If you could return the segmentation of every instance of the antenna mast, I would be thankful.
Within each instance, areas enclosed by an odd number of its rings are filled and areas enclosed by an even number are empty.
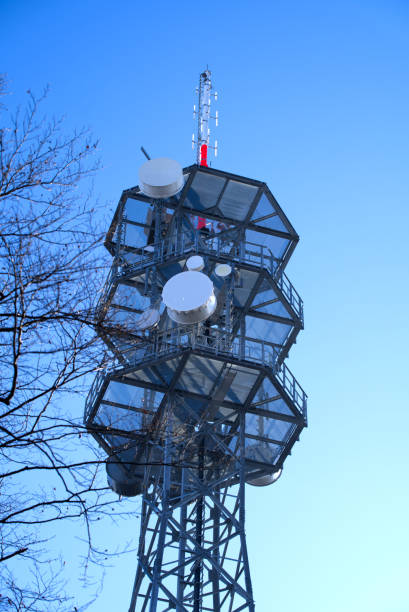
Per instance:
[[[214,150],[215,157],[217,157],[218,147],[218,143],[216,139],[214,146],[210,146],[210,120],[214,118],[216,127],[218,126],[218,110],[213,117],[210,113],[212,95],[217,102],[217,92],[212,92],[213,87],[211,77],[211,72],[207,69],[200,74],[199,86],[196,90],[198,97],[198,105],[194,104],[194,111],[193,115],[197,120],[197,133],[196,140],[194,133],[192,136],[192,149],[196,144],[196,150],[197,164],[203,166],[208,166],[208,150],[209,148]]]

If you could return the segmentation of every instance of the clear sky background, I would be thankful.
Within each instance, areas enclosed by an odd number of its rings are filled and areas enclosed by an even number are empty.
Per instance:
[[[138,148],[143,144],[152,156],[171,156],[187,166],[195,161],[191,147],[193,94],[201,71],[209,64],[219,96],[219,157],[214,167],[266,181],[302,239],[286,271],[305,300],[305,327],[287,363],[309,395],[309,426],[286,463],[282,478],[272,488],[247,488],[247,537],[257,612],[409,612],[408,374],[409,74],[409,3],[405,0],[309,0],[275,0],[186,2],[96,1],[0,0],[2,71],[8,73],[11,91],[22,101],[28,88],[38,92],[48,83],[52,86],[46,108],[56,116],[67,115],[67,126],[89,126],[99,140],[103,168],[94,181],[97,196],[107,203],[106,226],[122,190],[137,184],[137,169],[144,160]],[[107,573],[101,598],[88,609],[92,612],[127,611],[137,558],[132,556],[114,563]],[[106,533],[108,547],[137,533],[138,518],[132,518]],[[72,535],[62,541],[74,576],[78,562],[78,543]],[[73,577],[72,587],[81,601],[87,597]]]

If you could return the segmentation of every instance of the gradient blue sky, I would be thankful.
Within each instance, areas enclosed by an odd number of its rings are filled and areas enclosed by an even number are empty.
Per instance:
[[[257,612],[316,612],[405,612],[409,611],[408,414],[408,319],[409,5],[407,0],[313,0],[210,2],[53,1],[0,0],[2,70],[9,74],[11,91],[22,101],[28,88],[39,91],[48,83],[52,86],[46,108],[56,115],[66,115],[68,126],[89,126],[99,139],[103,168],[95,182],[96,194],[107,203],[106,225],[122,190],[136,184],[142,143],[152,156],[169,155],[187,166],[195,160],[191,147],[193,94],[199,73],[208,63],[219,93],[220,126],[218,133],[220,152],[216,167],[266,181],[302,238],[286,271],[305,300],[306,327],[287,362],[309,395],[309,427],[287,461],[282,479],[273,487],[260,490],[247,487],[247,535]],[[88,609],[94,612],[127,610],[136,560],[129,556],[107,572],[101,598]],[[137,533],[137,518],[107,535],[108,546]],[[77,544],[73,537],[63,541],[74,575],[76,570]]]

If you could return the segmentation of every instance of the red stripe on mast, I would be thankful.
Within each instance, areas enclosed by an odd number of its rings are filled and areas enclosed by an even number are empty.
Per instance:
[[[200,165],[203,166],[208,167],[207,159],[208,149],[207,144],[202,144],[200,148]]]

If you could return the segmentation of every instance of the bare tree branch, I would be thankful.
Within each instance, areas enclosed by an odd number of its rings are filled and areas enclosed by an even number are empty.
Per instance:
[[[115,510],[113,496],[101,474],[104,461],[95,445],[84,443],[88,434],[78,419],[78,406],[89,375],[105,365],[106,349],[95,332],[101,322],[97,323],[95,312],[107,266],[102,246],[102,233],[97,225],[98,209],[80,190],[99,168],[94,156],[97,145],[86,129],[67,136],[63,121],[41,116],[41,105],[46,95],[46,91],[39,97],[28,91],[28,103],[10,116],[0,104],[0,364],[2,374],[0,385],[0,579],[3,585],[0,596],[0,608],[40,611],[64,610],[69,598],[62,594],[60,575],[47,574],[47,551],[41,547],[45,539],[40,527],[51,522],[75,518],[83,520],[84,533],[89,545],[88,560],[108,557],[92,545],[91,525],[103,516],[120,517],[123,512]],[[20,584],[13,572],[15,564],[24,562],[31,568],[32,582]],[[0,76],[0,94],[6,93],[5,78]]]

